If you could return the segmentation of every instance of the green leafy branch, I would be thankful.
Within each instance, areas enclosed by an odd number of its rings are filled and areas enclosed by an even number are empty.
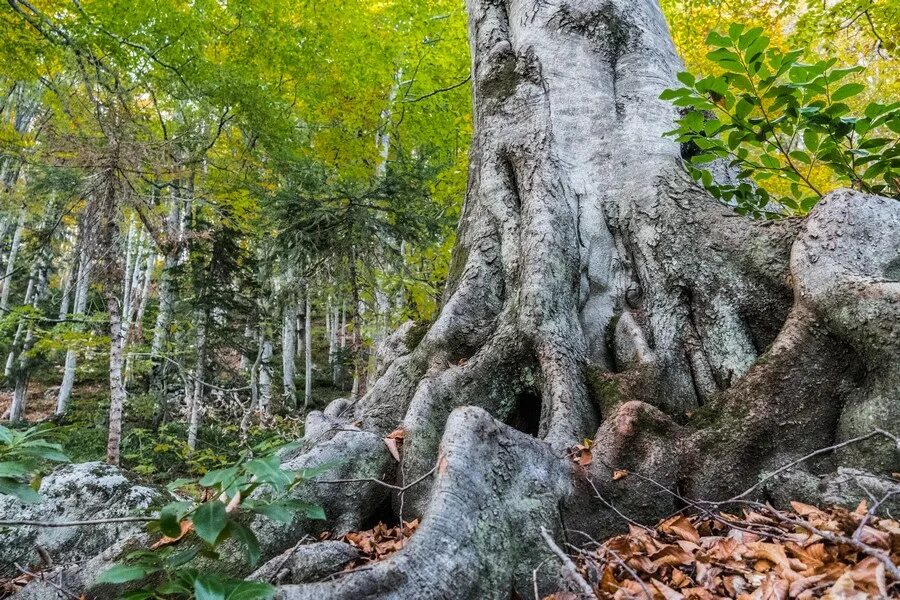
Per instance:
[[[852,114],[847,101],[861,94],[866,87],[860,82],[844,82],[848,77],[863,70],[860,66],[837,68],[835,58],[808,64],[800,62],[803,50],[785,52],[771,46],[762,29],[732,23],[726,36],[712,30],[705,42],[713,48],[706,56],[721,69],[721,74],[698,78],[685,71],[677,76],[683,87],[665,90],[660,97],[685,110],[675,129],[666,133],[692,150],[687,160],[689,173],[719,200],[734,205],[739,213],[767,217],[808,212],[824,194],[840,184],[865,192],[900,198],[900,102],[888,104],[868,103],[862,116]],[[711,167],[718,160],[737,170],[738,183],[716,182]]]
[[[302,482],[332,468],[333,464],[297,471],[284,469],[277,454],[254,459],[246,452],[237,463],[226,468],[209,471],[199,480],[179,479],[168,484],[169,490],[185,489],[202,490],[201,496],[206,501],[175,501],[162,508],[157,519],[149,523],[148,530],[160,532],[164,536],[148,550],[141,550],[127,554],[125,562],[115,565],[100,576],[96,583],[123,584],[153,577],[153,588],[144,588],[126,593],[123,598],[130,600],[195,598],[199,600],[254,600],[271,598],[275,590],[270,584],[233,580],[215,574],[203,573],[191,565],[196,558],[219,559],[217,547],[231,538],[242,547],[244,559],[253,567],[260,560],[260,545],[255,533],[245,524],[249,515],[258,514],[283,523],[290,523],[298,512],[310,519],[325,519],[325,513],[320,506],[293,497],[291,492]]]
[[[23,502],[30,503],[39,501],[40,497],[37,491],[40,483],[39,470],[49,463],[69,462],[69,459],[59,444],[48,441],[47,437],[51,434],[53,427],[46,425],[38,425],[23,431],[19,431],[0,426],[0,494],[13,495]]]

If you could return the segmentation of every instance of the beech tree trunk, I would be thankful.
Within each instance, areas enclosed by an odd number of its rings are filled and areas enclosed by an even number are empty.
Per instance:
[[[292,297],[283,307],[282,324],[282,394],[285,405],[291,408],[297,408],[297,393],[294,381],[295,371],[295,361],[297,333],[296,329],[297,321],[297,308],[296,299]]]
[[[10,248],[6,258],[5,271],[2,282],[0,282],[0,313],[5,314],[9,308],[9,300],[11,289],[13,276],[15,272],[15,268],[16,260],[24,229],[26,213],[24,206],[20,211],[14,232],[10,244]]]
[[[90,279],[91,261],[88,233],[85,229],[86,225],[81,222],[76,251],[78,263],[74,283],[74,297],[72,303],[72,315],[83,316],[87,305]],[[75,380],[77,361],[77,351],[71,347],[66,353],[63,376],[57,400],[56,414],[62,414],[66,411]]]
[[[329,521],[315,524],[299,514],[289,526],[256,519],[264,557],[272,558],[323,527],[338,535],[381,517],[389,495],[396,519],[423,518],[410,543],[387,560],[313,583],[284,583],[277,599],[530,598],[565,588],[557,560],[540,535],[543,527],[560,540],[576,529],[598,538],[628,527],[621,514],[649,524],[681,507],[657,483],[690,498],[726,499],[755,485],[761,476],[829,444],[845,441],[880,427],[900,431],[900,203],[845,190],[830,194],[805,218],[762,223],[737,216],[698,188],[683,171],[678,144],[662,136],[677,117],[671,105],[657,98],[681,68],[657,0],[468,0],[475,124],[469,182],[442,312],[422,338],[407,334],[406,349],[356,403],[341,399],[307,417],[303,449],[282,457],[289,468],[338,463],[323,479],[353,479],[339,488],[307,482],[295,489],[299,497],[323,505]],[[836,480],[838,467],[880,477],[900,470],[900,455],[892,443],[874,436],[811,465],[804,463],[754,488],[751,496],[775,502],[793,499],[816,503]],[[592,462],[584,468],[565,456],[567,447],[592,437]],[[400,426],[404,433],[398,465],[382,439]],[[102,556],[67,580],[69,589],[84,589],[84,573],[97,572]],[[391,492],[370,477],[411,488]],[[225,559],[229,572],[247,573],[234,559]],[[866,495],[849,485],[848,503]],[[617,468],[643,475],[616,478]]]
[[[188,438],[187,443],[189,451],[193,453],[196,449],[197,437],[203,411],[204,393],[204,382],[206,361],[207,331],[209,320],[209,310],[200,310],[197,315],[197,329],[195,341],[196,347],[196,363],[194,369],[191,394],[188,405]]]
[[[312,385],[313,369],[312,346],[312,308],[310,294],[309,284],[307,283],[305,291],[305,304],[303,333],[304,339],[303,343],[304,355],[304,395],[303,412],[305,413],[310,405],[312,398]]]

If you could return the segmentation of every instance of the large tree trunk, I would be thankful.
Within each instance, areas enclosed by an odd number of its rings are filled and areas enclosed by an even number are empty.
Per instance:
[[[354,403],[341,399],[307,417],[304,454],[285,457],[293,468],[335,460],[344,465],[325,479],[379,477],[410,488],[393,494],[394,515],[405,520],[422,515],[421,527],[404,549],[382,562],[314,584],[280,586],[278,598],[530,598],[563,585],[554,567],[539,568],[551,555],[540,534],[542,527],[560,539],[575,529],[597,537],[626,527],[621,512],[636,520],[659,519],[679,507],[644,477],[616,477],[615,469],[629,469],[688,497],[723,500],[754,485],[761,475],[823,446],[900,423],[900,203],[843,190],[822,201],[808,218],[762,223],[738,217],[695,186],[681,168],[679,145],[662,137],[676,118],[672,107],[657,98],[681,67],[656,0],[589,0],[553,3],[536,0],[468,0],[475,117],[469,184],[442,313],[417,345],[409,334],[410,352],[394,360],[367,394]],[[828,488],[839,465],[883,475],[900,470],[894,445],[871,439],[812,466],[792,469],[776,491],[763,484],[753,494],[767,499],[808,497]],[[303,485],[296,493],[325,506],[329,528],[338,534],[381,515],[386,489],[374,483],[354,483],[338,494],[332,485]],[[263,525],[269,558],[316,529],[300,516],[290,526]],[[586,437],[594,438],[591,465],[581,468],[566,457],[566,448]],[[394,462],[380,439],[399,426],[404,430],[400,464]]]

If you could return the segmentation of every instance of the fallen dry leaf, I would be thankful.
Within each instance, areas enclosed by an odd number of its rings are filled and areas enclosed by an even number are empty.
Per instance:
[[[154,550],[160,547],[172,544],[180,540],[189,532],[193,529],[193,522],[186,519],[180,522],[180,534],[176,537],[171,537],[165,536],[150,546],[150,550]]]
[[[849,538],[856,530],[860,531],[859,540],[898,563],[900,559],[900,524],[894,519],[869,518],[860,529],[869,509],[862,503],[853,511],[839,507],[819,507],[794,501],[791,511],[780,512],[768,506],[741,515],[722,513],[716,516],[679,514],[663,521],[651,530],[629,525],[629,533],[605,540],[597,549],[576,554],[573,559],[585,578],[594,589],[599,600],[646,600],[648,590],[654,600],[719,600],[728,598],[742,600],[774,600],[826,598],[832,600],[861,600],[865,598],[900,598],[900,583],[892,581],[882,561],[861,551]],[[812,533],[797,523],[833,533],[838,539]],[[584,447],[580,445],[571,448],[570,457],[577,462]]]
[[[385,437],[383,440],[388,450],[394,459],[398,462],[400,462],[400,456],[397,441],[395,438]]]

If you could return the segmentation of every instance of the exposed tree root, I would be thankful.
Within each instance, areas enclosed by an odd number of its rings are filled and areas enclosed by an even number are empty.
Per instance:
[[[454,411],[447,422],[430,503],[419,529],[404,549],[385,561],[350,572],[328,582],[298,586],[282,586],[277,597],[286,600],[333,598],[361,599],[366,598],[508,598],[514,590],[524,597],[533,595],[532,570],[553,556],[540,535],[541,526],[559,534],[563,529],[558,508],[561,499],[571,493],[571,467],[539,441],[499,423],[480,408],[462,408]],[[558,588],[557,565],[551,564],[539,572],[539,588],[546,593]]]

